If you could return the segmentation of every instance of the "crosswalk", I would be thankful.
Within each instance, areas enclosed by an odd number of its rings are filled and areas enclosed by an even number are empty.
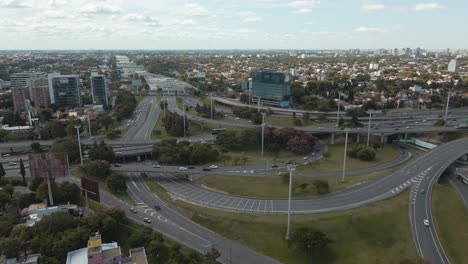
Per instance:
[[[160,221],[166,222],[167,224],[168,220],[168,219],[162,216],[149,206],[144,203],[140,202],[136,203],[136,208],[137,210],[156,218]]]
[[[408,180],[397,187],[390,192],[393,194],[397,194],[403,191],[407,188],[411,186],[413,186],[412,191],[412,202],[413,204],[417,193],[417,190],[422,180],[427,173],[431,170],[432,166],[431,166],[417,175]],[[408,170],[406,173],[410,173]]]

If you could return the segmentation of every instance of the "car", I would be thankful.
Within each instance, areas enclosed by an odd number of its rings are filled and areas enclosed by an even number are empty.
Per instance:
[[[429,220],[428,219],[424,219],[423,222],[423,223],[425,226],[429,226]]]
[[[290,160],[284,163],[287,165],[291,165],[294,164],[294,161]]]
[[[195,169],[195,166],[188,166],[188,169]]]
[[[154,168],[160,168],[162,167],[158,164],[154,164],[153,167]]]
[[[401,122],[404,124],[406,124],[406,121]]]
[[[10,154],[6,153],[8,154],[3,154],[3,157],[10,157],[12,155]]]
[[[137,210],[135,208],[131,207],[129,210],[133,213],[137,213]]]
[[[273,168],[278,168],[278,165],[277,164],[273,164],[272,167]]]
[[[410,129],[410,126],[407,126],[406,129]]]
[[[425,190],[423,189],[421,189],[420,193],[423,194],[425,193]]]
[[[211,171],[211,169],[209,168],[203,168],[203,171]]]
[[[235,120],[240,120],[240,118],[239,117],[235,117]]]
[[[314,156],[317,154],[314,152],[313,151],[311,155]]]
[[[159,205],[155,205],[154,208],[157,210],[161,210],[161,207]]]
[[[396,127],[395,129],[394,127],[394,130],[398,130],[400,129]]]
[[[15,162],[11,162],[10,161],[9,166],[16,166],[16,163]]]
[[[303,160],[307,160],[308,158],[306,155],[304,158],[303,156]]]
[[[179,167],[179,170],[181,171],[185,171],[188,169],[185,167]]]
[[[121,167],[121,164],[114,164],[114,167]]]
[[[212,165],[208,167],[211,169],[216,169],[220,168],[216,165]]]
[[[144,220],[144,222],[148,223],[152,223],[152,221],[148,218],[145,217],[143,220]]]

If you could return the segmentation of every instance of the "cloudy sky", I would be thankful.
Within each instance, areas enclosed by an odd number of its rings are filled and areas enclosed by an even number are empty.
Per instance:
[[[383,48],[420,47],[430,49],[459,48],[464,49],[468,48],[468,1],[462,0],[379,0],[302,0],[298,1],[280,0],[203,0],[193,1],[171,0],[0,0],[0,49],[246,49],[288,49]]]

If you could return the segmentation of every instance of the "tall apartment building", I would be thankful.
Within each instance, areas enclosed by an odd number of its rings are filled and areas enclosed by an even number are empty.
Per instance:
[[[48,80],[50,99],[50,103],[62,107],[73,108],[81,106],[80,83],[79,75],[62,75],[55,73],[48,75]]]
[[[254,102],[258,102],[259,99],[262,104],[277,106],[282,107],[289,107],[289,101],[291,93],[290,88],[290,84],[289,75],[280,72],[268,71],[257,71],[252,73],[252,96]]]
[[[10,80],[12,88],[13,87],[19,87],[26,86],[27,84],[27,80],[33,78],[37,78],[44,77],[47,75],[43,72],[21,72],[19,73],[15,73],[10,76]]]
[[[108,84],[107,84],[105,76],[94,72],[91,75],[91,83],[92,93],[93,103],[96,104],[106,106],[108,105],[109,97]]]
[[[36,78],[28,79],[27,81],[27,85],[29,89],[29,95],[31,100],[37,108],[38,107],[49,107],[50,105],[50,99],[48,82],[48,78],[42,77],[40,78]]]
[[[17,86],[15,87],[11,87],[12,98],[14,107],[14,110],[18,112],[25,112],[26,110],[26,100],[30,100],[29,94],[29,90],[27,86]]]
[[[453,59],[449,62],[448,67],[448,71],[451,72],[456,72],[457,70],[457,60],[455,59]]]

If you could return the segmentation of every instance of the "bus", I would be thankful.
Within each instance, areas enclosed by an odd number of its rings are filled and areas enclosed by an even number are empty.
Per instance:
[[[225,131],[225,129],[223,128],[221,129],[212,129],[211,132],[212,135],[218,135],[220,133]]]

